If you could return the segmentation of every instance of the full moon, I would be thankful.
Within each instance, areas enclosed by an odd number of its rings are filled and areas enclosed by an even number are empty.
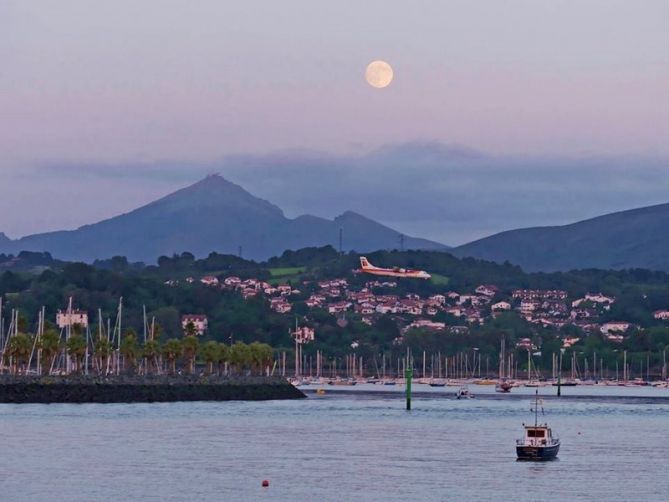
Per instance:
[[[370,62],[366,69],[365,77],[370,86],[377,88],[385,88],[393,81],[393,71],[391,66],[387,62],[379,60]]]

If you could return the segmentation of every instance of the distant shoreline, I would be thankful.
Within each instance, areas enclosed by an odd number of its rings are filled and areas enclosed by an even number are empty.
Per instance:
[[[0,403],[108,403],[200,401],[223,401],[238,400],[253,401],[306,398],[305,394],[281,377],[241,377],[153,376],[110,376],[106,377],[90,376],[0,376]]]
[[[562,401],[571,401],[600,403],[639,404],[669,405],[669,394],[655,396],[627,394],[623,395],[611,394],[579,394],[565,393],[564,389],[561,397],[556,396],[556,390],[553,386],[550,391],[543,393],[540,389],[539,394],[540,399],[557,402]],[[301,389],[309,396],[329,397],[336,396],[365,399],[369,398],[389,400],[404,402],[404,388],[390,390],[374,389],[355,389],[325,386],[314,386],[310,388]],[[509,400],[513,401],[530,400],[534,398],[534,394],[514,392],[506,393],[490,393],[478,392],[474,384],[470,389],[474,395],[474,399],[466,401],[470,402],[483,401],[498,401]],[[458,387],[452,387],[440,392],[434,392],[423,390],[412,390],[413,399],[440,400],[456,399],[455,394]],[[318,389],[324,389],[325,394],[318,394]]]

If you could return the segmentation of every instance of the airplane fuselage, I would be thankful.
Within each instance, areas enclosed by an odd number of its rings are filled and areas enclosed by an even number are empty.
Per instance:
[[[379,269],[363,269],[363,272],[374,275],[383,276],[396,277],[400,278],[404,277],[408,278],[412,278],[429,279],[430,275],[423,271],[416,271],[412,270],[408,271],[397,271],[390,269],[377,268]]]
[[[371,265],[365,257],[360,257],[361,265],[361,271],[372,275],[391,277],[404,278],[430,279],[431,275],[425,271],[421,270],[406,269],[397,267],[393,268],[382,268]]]

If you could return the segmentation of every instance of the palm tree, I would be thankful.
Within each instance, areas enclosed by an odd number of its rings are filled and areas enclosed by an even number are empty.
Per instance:
[[[17,374],[23,371],[24,375],[27,371],[27,365],[32,349],[32,337],[24,333],[18,333],[18,334],[10,338],[7,352],[11,359],[11,369],[14,374]]]
[[[197,330],[194,323],[190,321],[186,324],[185,329],[185,335],[188,336],[196,336],[197,334]]]
[[[217,362],[218,366],[218,375],[222,375],[225,364],[229,362],[230,350],[227,345],[223,343],[219,343],[219,349]]]
[[[54,329],[48,329],[40,336],[39,347],[41,350],[41,363],[42,367],[48,374],[60,349],[60,336]]]
[[[105,337],[100,337],[97,341],[95,346],[94,355],[96,359],[96,363],[99,374],[106,372],[109,360],[112,353],[112,349],[110,341]]]
[[[139,353],[139,348],[136,337],[134,333],[129,331],[123,339],[121,343],[120,351],[124,358],[124,368],[127,361],[128,365],[127,371],[133,374],[136,364],[136,360]]]
[[[248,366],[250,357],[249,348],[245,343],[240,342],[236,342],[230,349],[229,359],[231,364],[234,368],[236,373],[241,373],[247,364]]]
[[[218,363],[220,358],[221,346],[218,342],[213,341],[209,341],[201,347],[200,352],[201,356],[204,360],[207,366],[207,374],[211,375],[213,372],[214,364]]]
[[[161,348],[159,342],[154,339],[152,340],[147,340],[143,347],[142,354],[146,361],[146,374],[150,373],[151,364],[153,364],[157,372],[159,370],[158,357],[160,353]]]
[[[192,374],[194,370],[195,357],[196,357],[198,351],[199,343],[198,339],[194,336],[185,336],[182,342],[183,354],[186,358],[188,363],[187,368],[187,373]]]
[[[83,360],[86,353],[87,347],[85,339],[79,334],[72,334],[68,340],[66,344],[68,355],[73,359],[74,363],[74,373],[80,373]]]
[[[253,369],[257,370],[258,374],[262,375],[264,369],[271,365],[273,352],[271,347],[267,344],[256,342],[254,342],[249,345],[249,358]]]
[[[163,353],[169,364],[170,371],[171,375],[176,373],[176,362],[177,358],[181,355],[182,351],[182,344],[180,340],[172,338],[174,339],[168,339],[162,349]]]

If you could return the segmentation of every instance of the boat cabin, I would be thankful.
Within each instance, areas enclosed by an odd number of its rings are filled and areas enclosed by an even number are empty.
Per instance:
[[[525,435],[523,440],[519,440],[518,443],[521,443],[526,446],[550,446],[557,443],[557,439],[553,438],[551,428],[545,424],[543,425],[524,425],[525,431]]]

